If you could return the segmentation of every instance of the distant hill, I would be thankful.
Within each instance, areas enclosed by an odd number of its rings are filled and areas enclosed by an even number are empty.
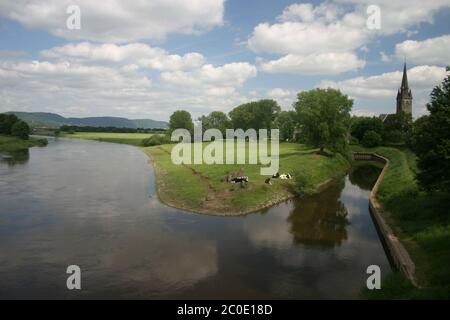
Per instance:
[[[53,128],[65,125],[83,126],[104,127],[135,128],[154,129],[163,129],[168,127],[168,123],[163,121],[158,121],[150,119],[131,119],[116,117],[98,117],[76,118],[66,118],[54,113],[36,112],[7,112],[15,115],[33,127],[49,127]]]

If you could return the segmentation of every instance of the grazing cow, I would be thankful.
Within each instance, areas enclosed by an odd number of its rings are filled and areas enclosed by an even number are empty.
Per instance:
[[[282,180],[288,179],[292,179],[292,176],[288,173],[286,174],[282,174],[280,175],[280,179],[284,179]]]
[[[266,184],[272,185],[271,178],[267,178],[265,181]]]
[[[280,175],[277,171],[277,173],[272,175],[272,178],[276,179],[280,177]]]
[[[245,182],[249,182],[249,178],[246,176],[240,176],[236,177],[232,179],[231,178],[231,183],[238,183]]]

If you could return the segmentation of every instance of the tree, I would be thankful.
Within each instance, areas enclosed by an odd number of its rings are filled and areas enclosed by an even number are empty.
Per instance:
[[[362,145],[365,147],[375,147],[380,145],[382,141],[382,138],[380,134],[379,134],[375,131],[370,130],[365,132],[362,141]]]
[[[29,137],[30,132],[30,128],[26,122],[19,120],[12,126],[11,133],[14,136],[27,140]]]
[[[190,113],[184,110],[178,110],[173,113],[170,117],[169,126],[169,134],[170,134],[176,129],[186,129],[192,132],[194,127],[192,119]]]
[[[353,104],[353,100],[349,99],[347,95],[343,95],[339,90],[329,88],[327,89],[316,89],[302,92],[297,95],[297,100],[294,105],[297,113],[301,131],[307,142],[315,147],[319,147],[322,153],[326,147],[334,151],[344,152],[348,145],[347,141],[350,129],[350,112]]]
[[[376,117],[353,117],[352,120],[351,131],[351,135],[361,141],[363,140],[364,134],[368,131],[373,131],[382,136],[384,132],[384,127],[383,123],[381,119]]]
[[[273,100],[266,99],[252,102],[241,105],[233,109],[229,114],[232,123],[233,129],[241,129],[246,130],[252,128],[256,130],[262,129],[266,129],[270,130],[272,127],[272,122],[274,121],[281,109],[277,102]]]
[[[412,115],[404,112],[400,112],[399,114],[395,114],[389,115],[384,124],[384,140],[391,142],[405,142],[408,137],[411,133],[412,129]]]
[[[0,114],[0,134],[11,135],[12,131],[12,128],[15,123],[19,121],[19,118],[13,114],[8,114],[2,113],[4,114]]]
[[[449,73],[440,86],[436,86],[431,93],[431,101],[426,105],[430,115],[419,118],[414,124],[413,135],[411,141],[411,146],[418,158],[418,166],[420,171],[417,175],[417,179],[421,187],[428,191],[440,190],[450,192],[450,77]],[[450,71],[449,66],[446,71]]]
[[[296,121],[296,115],[295,111],[281,111],[276,118],[274,123],[274,127],[278,128],[280,131],[280,139],[283,141],[289,140],[293,139]]]
[[[212,129],[212,128],[220,130],[222,133],[224,137],[226,133],[226,129],[232,128],[231,127],[231,122],[227,115],[225,113],[218,111],[213,111],[207,116],[203,116],[198,119],[198,120],[202,122],[203,132],[204,132],[208,129]]]

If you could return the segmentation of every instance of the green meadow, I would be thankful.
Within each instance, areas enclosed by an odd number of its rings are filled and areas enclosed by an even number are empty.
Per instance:
[[[116,143],[127,144],[138,146],[142,146],[143,140],[152,136],[152,134],[146,133],[114,133],[92,132],[76,132],[71,134],[69,133],[61,133],[60,137],[79,139],[91,140]]]
[[[300,144],[282,143],[280,147],[280,161],[279,172],[292,174],[294,179],[290,180],[271,179],[271,185],[264,182],[268,177],[260,174],[260,168],[269,165],[255,164],[248,164],[248,155],[246,164],[192,164],[174,165],[171,160],[171,152],[174,145],[167,145],[142,148],[150,156],[155,168],[159,194],[162,201],[171,206],[191,211],[216,215],[235,215],[248,213],[274,204],[289,198],[295,195],[294,183],[295,175],[302,172],[314,187],[312,192],[318,191],[322,185],[335,177],[344,175],[350,166],[346,159],[340,155],[326,156],[318,154],[316,149],[312,149]],[[226,175],[249,177],[249,183],[243,184],[233,184],[226,181]],[[248,143],[243,151],[248,154]],[[235,156],[238,150],[235,145]],[[209,144],[204,143],[203,149]]]
[[[20,139],[15,137],[9,136],[0,135],[0,151],[5,152],[12,152],[27,149],[31,147],[38,146],[42,146],[46,145],[46,141],[42,139],[35,139],[31,138],[27,140]]]

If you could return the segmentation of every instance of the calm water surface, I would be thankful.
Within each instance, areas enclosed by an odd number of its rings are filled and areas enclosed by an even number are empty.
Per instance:
[[[214,217],[194,214],[167,207],[159,202],[155,190],[153,169],[149,166],[147,156],[136,148],[130,146],[88,141],[53,139],[46,148],[34,148],[5,159],[0,156],[0,298],[61,298],[65,299],[90,298],[211,298],[356,298],[367,277],[366,267],[373,264],[379,265],[384,276],[392,271],[368,211],[369,192],[380,170],[370,165],[360,167],[319,195],[304,199],[292,200],[255,214],[238,217]],[[73,264],[82,268],[82,291],[70,291],[66,289],[66,267]]]

